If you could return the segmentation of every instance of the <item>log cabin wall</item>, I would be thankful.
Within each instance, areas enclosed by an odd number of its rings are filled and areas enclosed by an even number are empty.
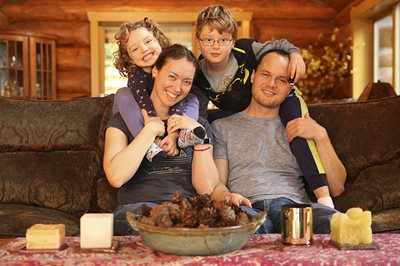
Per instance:
[[[251,28],[251,36],[261,42],[273,39],[285,38],[300,48],[304,48],[315,42],[318,35],[330,36],[336,26],[340,28],[340,38],[345,38],[350,35],[350,7],[361,0],[306,0],[300,1],[296,0],[242,1],[223,0],[219,1],[202,1],[198,3],[186,0],[176,1],[155,0],[151,1],[123,1],[119,0],[109,1],[75,0],[53,0],[49,1],[35,0],[0,0],[0,28],[11,30],[24,30],[37,33],[44,33],[57,36],[57,88],[58,98],[65,99],[83,96],[90,96],[90,25],[87,15],[87,11],[120,11],[131,12],[138,11],[142,12],[149,11],[199,11],[207,5],[221,4],[227,6],[233,11],[253,12],[253,18]]]

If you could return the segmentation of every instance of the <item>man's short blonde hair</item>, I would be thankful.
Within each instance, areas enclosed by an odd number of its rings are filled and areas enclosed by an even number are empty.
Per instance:
[[[217,30],[220,34],[224,33],[228,33],[232,35],[233,40],[236,41],[237,39],[237,23],[233,15],[226,6],[217,5],[213,6],[209,6],[203,9],[198,15],[196,21],[196,38],[201,39],[199,35],[204,25],[209,25],[213,29]]]

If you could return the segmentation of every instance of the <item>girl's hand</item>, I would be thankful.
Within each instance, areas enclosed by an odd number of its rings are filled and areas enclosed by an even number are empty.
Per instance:
[[[294,83],[296,83],[299,79],[305,75],[306,66],[302,56],[298,53],[294,52],[290,54],[290,60],[289,64],[288,69],[289,78],[294,78]]]
[[[173,157],[178,155],[179,153],[179,151],[177,147],[177,138],[178,134],[176,132],[172,132],[174,133],[169,134],[160,142],[160,146],[163,150],[167,156]]]
[[[164,136],[165,132],[165,128],[164,123],[159,117],[149,117],[147,112],[145,109],[141,109],[141,112],[143,116],[144,120],[144,126],[149,128],[153,130],[155,132],[156,136]]]
[[[192,130],[197,127],[200,126],[201,126],[198,122],[189,117],[185,114],[181,115],[172,115],[168,120],[167,125],[168,123],[167,132],[169,133],[173,132],[179,129],[188,129]]]

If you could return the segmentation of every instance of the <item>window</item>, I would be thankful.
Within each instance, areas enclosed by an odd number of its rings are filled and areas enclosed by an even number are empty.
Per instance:
[[[119,27],[122,22],[142,19],[148,17],[156,21],[173,43],[180,43],[191,49],[196,56],[197,50],[194,32],[194,24],[197,14],[196,12],[88,12],[88,17],[90,22],[91,42],[91,96],[99,96],[115,92],[120,87],[126,86],[126,78],[121,77],[113,65],[113,59],[112,54],[116,47],[114,40],[114,36]],[[250,33],[250,21],[253,14],[249,12],[233,12],[239,26],[238,31],[238,37],[241,38],[249,37]]]
[[[377,82],[378,80],[392,84],[397,94],[400,94],[400,58],[400,3],[393,1],[365,0],[353,8],[351,14],[352,18],[353,36],[353,97],[357,99],[368,83],[372,81]]]

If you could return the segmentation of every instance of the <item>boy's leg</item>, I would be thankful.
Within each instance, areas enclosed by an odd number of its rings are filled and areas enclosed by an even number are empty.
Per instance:
[[[312,191],[320,187],[328,185],[327,178],[314,142],[313,140],[307,140],[296,136],[290,143],[290,148],[296,159],[304,175],[307,187]],[[306,105],[301,96],[301,92],[295,88],[280,106],[280,116],[282,123],[286,126],[288,122],[296,118],[304,117],[308,110]],[[329,192],[324,196],[329,196]]]
[[[332,216],[337,210],[334,209],[319,203],[312,203],[313,213],[313,233],[318,234],[329,234],[330,232],[330,220]]]

